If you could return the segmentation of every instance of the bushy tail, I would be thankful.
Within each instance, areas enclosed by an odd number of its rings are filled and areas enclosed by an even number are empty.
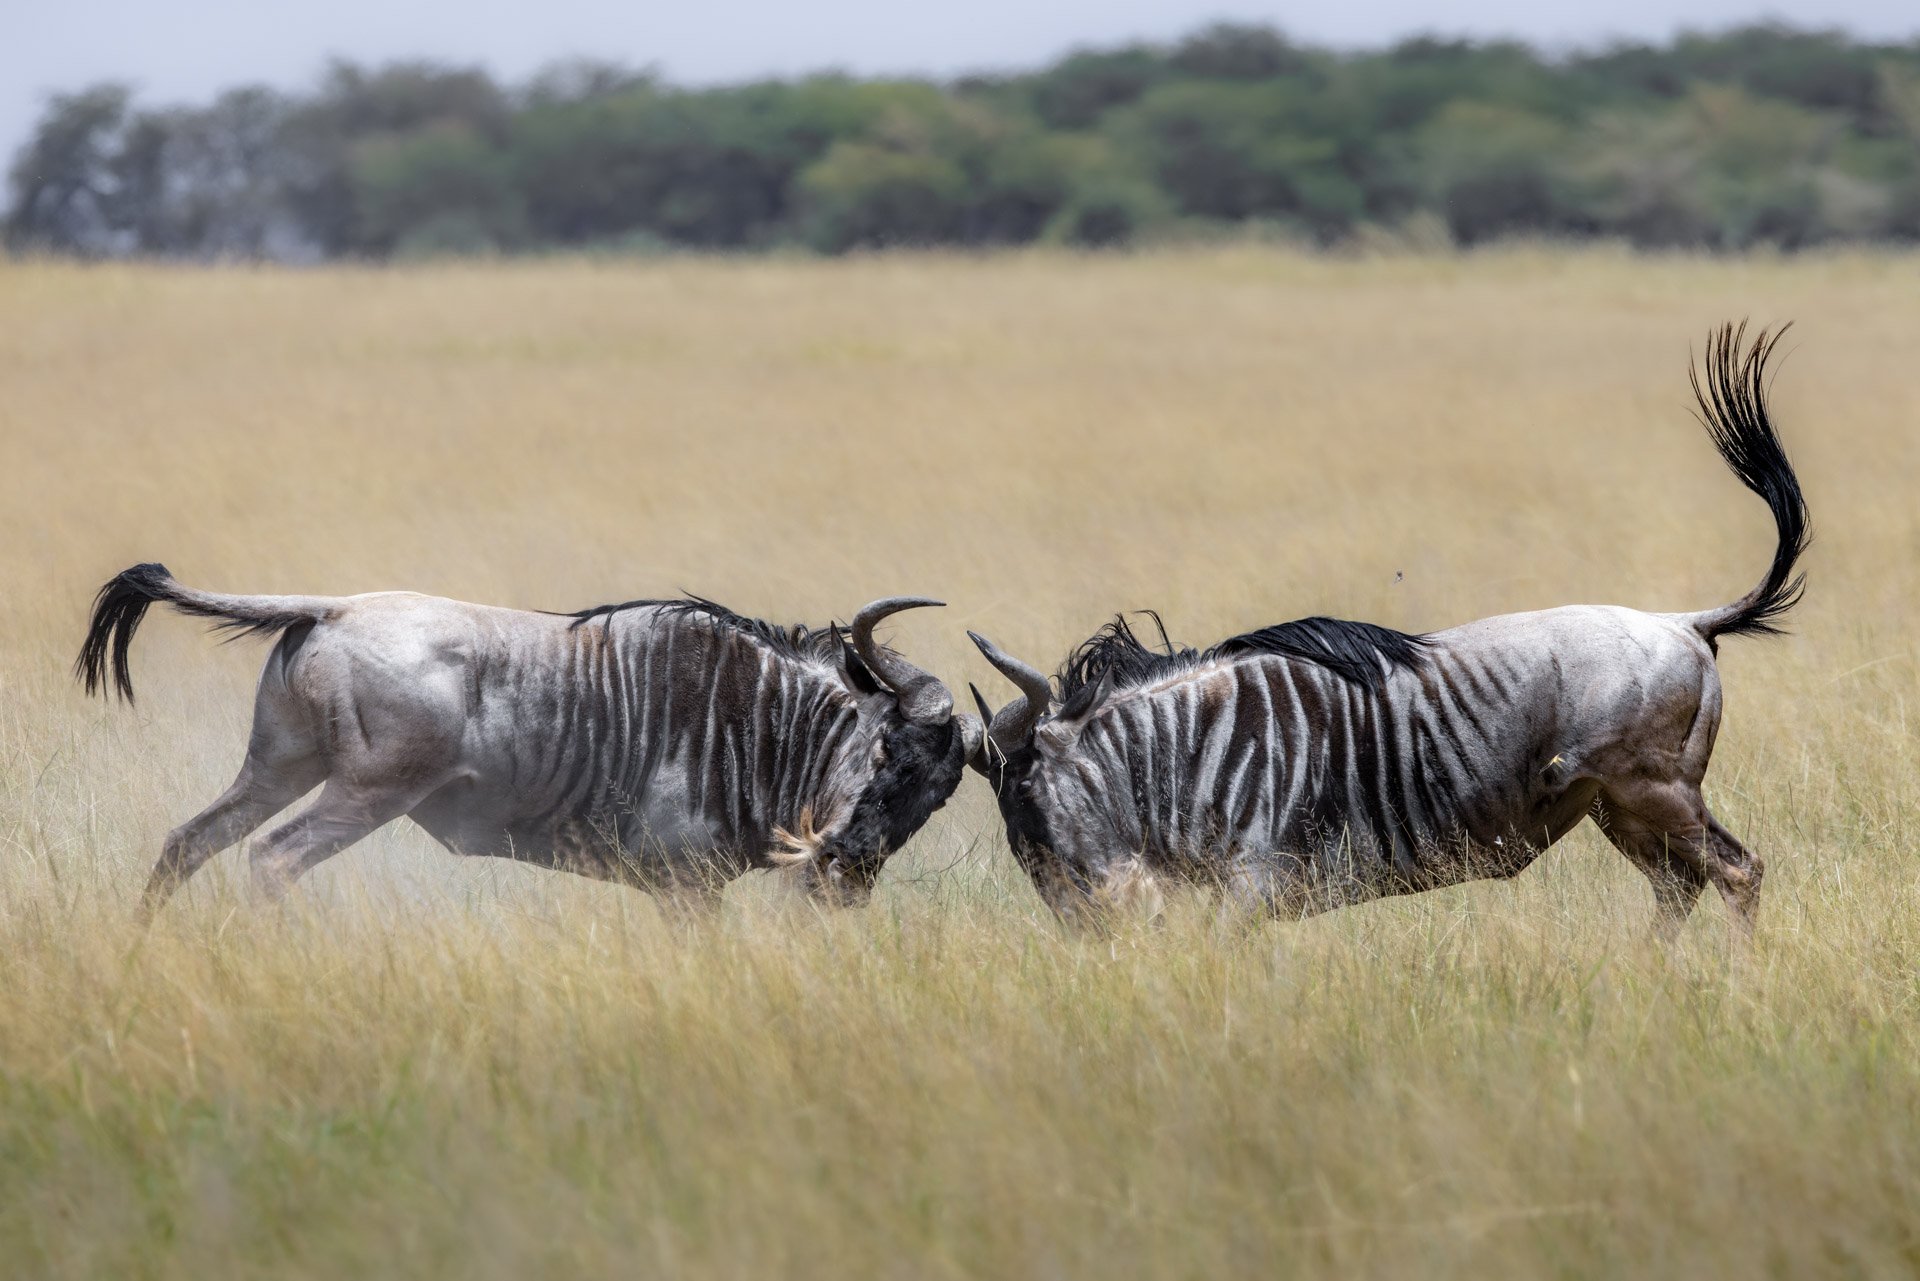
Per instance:
[[[75,674],[89,694],[112,687],[126,701],[133,702],[128,655],[131,641],[150,604],[163,601],[184,613],[215,620],[215,628],[239,635],[276,633],[293,626],[321,621],[339,605],[338,599],[317,597],[239,596],[203,592],[180,585],[162,564],[146,563],[125,570],[106,583],[96,597],[88,630],[75,665]]]
[[[1772,335],[1762,329],[1743,351],[1746,324],[1725,324],[1709,336],[1702,370],[1689,370],[1699,417],[1724,460],[1744,486],[1767,502],[1777,527],[1777,544],[1771,564],[1762,582],[1735,603],[1692,615],[1692,624],[1711,644],[1721,635],[1771,635],[1783,632],[1777,622],[1799,602],[1804,590],[1804,576],[1793,573],[1810,540],[1808,516],[1800,485],[1769,417],[1765,401],[1767,364],[1787,326]]]

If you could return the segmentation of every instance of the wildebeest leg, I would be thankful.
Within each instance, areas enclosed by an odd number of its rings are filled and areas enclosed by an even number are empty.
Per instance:
[[[260,899],[269,903],[281,899],[297,879],[319,863],[411,809],[422,798],[419,794],[347,784],[336,778],[329,780],[312,804],[279,827],[252,848],[249,855],[254,889]]]
[[[1764,860],[1747,849],[1708,812],[1707,817],[1707,845],[1711,860],[1708,867],[1708,874],[1731,912],[1739,935],[1743,941],[1750,941],[1755,927],[1764,872]]]
[[[214,855],[235,843],[319,782],[321,767],[317,761],[295,762],[277,769],[258,765],[250,757],[231,786],[207,808],[170,832],[143,892],[137,919],[146,926],[177,888]]]
[[[138,916],[142,924],[148,923],[173,892],[212,856],[235,843],[322,781],[326,770],[302,708],[288,696],[283,682],[263,677],[255,703],[246,756],[233,784],[211,806],[170,832],[144,890]],[[284,642],[267,667],[271,675],[288,645]]]
[[[1640,783],[1605,787],[1592,807],[1593,817],[1611,842],[1651,881],[1656,903],[1654,930],[1663,943],[1674,941],[1708,882],[1707,814],[1697,789],[1683,783]]]

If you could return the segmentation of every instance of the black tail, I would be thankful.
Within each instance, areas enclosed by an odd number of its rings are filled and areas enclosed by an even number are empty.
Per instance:
[[[169,598],[166,589],[173,581],[164,564],[148,563],[129,568],[108,581],[97,594],[88,631],[75,665],[75,672],[89,695],[108,687],[108,665],[111,660],[112,685],[124,700],[133,702],[129,662],[130,642],[151,603]]]
[[[134,699],[130,675],[129,652],[132,639],[150,604],[164,601],[184,613],[215,620],[215,627],[241,634],[272,634],[293,626],[321,621],[337,602],[329,598],[234,596],[204,592],[182,586],[161,563],[144,563],[125,570],[106,583],[96,597],[89,626],[73,671],[89,694],[111,688],[130,704]]]
[[[1772,334],[1762,329],[1743,353],[1745,322],[1723,325],[1709,336],[1702,371],[1690,368],[1690,379],[1699,409],[1697,414],[1726,463],[1744,486],[1767,502],[1777,528],[1777,547],[1764,580],[1735,603],[1693,615],[1694,625],[1710,643],[1722,635],[1774,635],[1783,632],[1777,621],[1798,603],[1804,591],[1804,575],[1795,575],[1795,565],[1810,543],[1809,519],[1800,485],[1766,410],[1766,366],[1788,326]]]

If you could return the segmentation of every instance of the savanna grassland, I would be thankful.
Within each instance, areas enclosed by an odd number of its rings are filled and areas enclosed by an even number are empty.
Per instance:
[[[1865,254],[1719,261],[1520,249],[1464,258],[1322,258],[1239,247],[1151,254],[474,265],[300,272],[0,264],[0,1272],[23,1277],[1570,1275],[1909,1275],[1920,1268],[1920,326],[1915,259]],[[1319,611],[1427,630],[1488,613],[1585,600],[1684,610],[1731,600],[1760,576],[1774,534],[1687,415],[1686,360],[1714,321],[1795,319],[1773,402],[1817,523],[1808,596],[1788,639],[1723,646],[1727,711],[1708,801],[1771,865],[1757,945],[1741,958],[1710,895],[1671,954],[1649,945],[1647,885],[1588,827],[1518,877],[1228,936],[1198,900],[1175,900],[1167,928],[1094,940],[1055,928],[1007,855],[986,787],[974,777],[885,873],[872,908],[828,919],[752,877],[709,925],[663,920],[642,895],[489,860],[459,861],[400,824],[325,864],[282,911],[249,907],[238,852],[212,864],[143,939],[130,912],[164,832],[217,795],[240,759],[260,644],[214,645],[193,622],[156,612],[134,647],[135,709],[84,700],[68,675],[92,590],[126,564],[159,558],[193,586],[335,594],[395,586],[542,609],[693,590],[774,619],[844,617],[874,595],[925,591],[951,604],[898,619],[895,641],[951,683],[1011,694],[964,640],[970,626],[1045,667],[1118,608],[1153,606],[1190,642]]]

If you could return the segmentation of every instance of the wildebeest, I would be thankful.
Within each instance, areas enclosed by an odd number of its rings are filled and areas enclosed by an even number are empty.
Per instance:
[[[949,798],[981,733],[972,716],[956,716],[944,685],[873,638],[877,623],[902,609],[941,603],[912,596],[882,599],[860,610],[848,629],[773,626],[701,599],[641,600],[560,615],[492,607],[404,592],[332,597],[222,595],[184,587],[157,563],[128,568],[101,588],[76,669],[89,692],[112,683],[130,701],[129,643],[149,604],[160,601],[237,633],[279,635],[258,683],[249,748],[236,780],[216,802],[169,834],[142,898],[148,918],[203,862],[318,785],[317,798],[251,848],[252,881],[263,897],[278,898],[304,872],[391,820],[407,815],[454,853],[508,857],[664,892],[680,903],[711,902],[726,880],[748,869],[797,864],[804,887],[822,901],[863,903],[882,863]]]
[[[1102,903],[1156,897],[1160,877],[1213,882],[1235,909],[1295,914],[1482,877],[1513,876],[1588,815],[1654,885],[1659,930],[1676,932],[1709,882],[1722,894],[1742,935],[1752,932],[1764,866],[1710,814],[1700,792],[1722,711],[1715,657],[1721,636],[1770,634],[1803,592],[1793,568],[1809,542],[1805,502],[1764,403],[1766,364],[1779,338],[1762,333],[1743,351],[1744,327],[1715,330],[1693,386],[1701,420],[1730,470],[1772,510],[1778,543],[1764,580],[1735,603],[1695,613],[1655,614],[1614,606],[1575,606],[1489,618],[1428,635],[1409,635],[1366,624],[1313,617],[1236,636],[1205,649],[1144,646],[1121,618],[1082,645],[1063,668],[1057,706],[1047,677],[976,635],[973,640],[1023,694],[994,717],[975,764],[994,784],[1012,848],[1048,903],[1064,917],[1103,915]]]

